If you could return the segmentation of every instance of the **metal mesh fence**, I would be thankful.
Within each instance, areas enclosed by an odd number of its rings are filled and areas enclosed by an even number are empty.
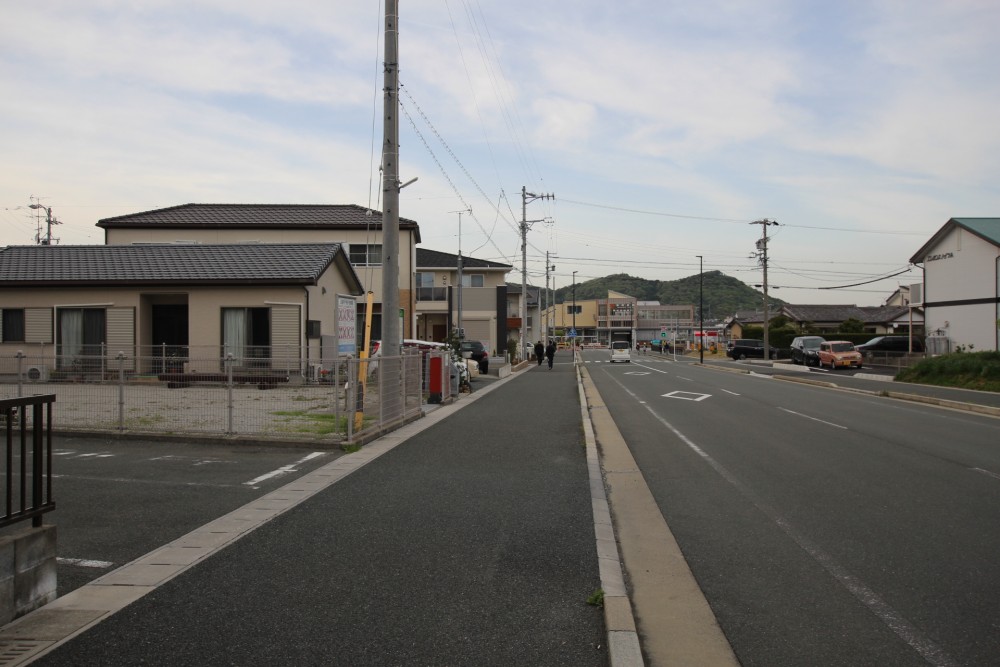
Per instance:
[[[276,357],[253,356],[253,365],[232,356],[178,357],[166,362],[164,355],[131,358],[121,353],[114,357],[77,355],[71,360],[23,355],[0,357],[0,399],[40,394],[55,394],[54,427],[58,430],[171,434],[232,435],[347,442],[420,414],[428,398],[427,357],[432,355],[417,353],[368,361],[345,359],[309,364],[288,356]]]

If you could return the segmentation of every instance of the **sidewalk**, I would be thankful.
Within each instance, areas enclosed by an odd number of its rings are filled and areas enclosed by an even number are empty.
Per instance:
[[[532,368],[514,375],[335,461],[129,565],[113,572],[2,629],[0,640],[18,640],[34,655],[54,647],[34,662],[38,665],[227,664],[254,665],[425,665],[607,665],[608,659],[603,611],[585,602],[601,586],[576,374],[567,354],[552,369]],[[119,612],[104,611],[135,600]]]

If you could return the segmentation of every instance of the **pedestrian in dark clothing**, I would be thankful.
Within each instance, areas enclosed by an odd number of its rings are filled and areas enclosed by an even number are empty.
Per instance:
[[[537,365],[541,366],[543,359],[545,355],[545,348],[541,341],[537,341],[534,347],[534,353],[537,361]]]
[[[545,349],[545,355],[547,358],[548,364],[548,368],[551,370],[553,367],[554,356],[556,351],[556,347],[554,343],[550,341]]]

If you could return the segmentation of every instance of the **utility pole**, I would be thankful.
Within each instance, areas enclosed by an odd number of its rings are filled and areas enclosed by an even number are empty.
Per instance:
[[[36,210],[44,210],[46,213],[46,234],[43,238],[41,234],[40,224],[36,224],[36,235],[35,239],[37,245],[53,245],[52,230],[52,225],[63,224],[53,217],[51,207],[47,207],[39,203],[37,198],[32,197],[35,201],[30,204],[28,208]]]
[[[555,199],[555,194],[538,194],[527,192],[526,187],[522,185],[522,220],[520,224],[520,228],[522,247],[522,287],[519,313],[521,322],[520,328],[518,357],[522,359],[525,352],[527,315],[526,317],[527,299],[526,236],[530,225],[541,220],[528,221],[526,217],[526,206],[528,202],[540,199]]]
[[[461,219],[463,213],[472,213],[471,208],[451,212],[457,213],[459,217],[458,252],[457,265],[458,288],[457,305],[457,329],[459,340],[464,340],[462,291],[463,287],[463,258],[461,248]]]
[[[763,308],[764,318],[763,329],[765,358],[770,360],[769,331],[769,305],[767,271],[768,269],[768,249],[767,244],[768,240],[767,231],[769,226],[773,225],[777,226],[778,222],[765,219],[755,221],[749,224],[758,224],[762,226],[762,238],[757,241],[756,245],[758,252],[751,257],[758,257],[763,270]]]
[[[699,351],[700,363],[704,364],[704,348],[705,342],[704,319],[703,284],[703,256],[698,256],[699,262],[699,324],[700,332]],[[765,347],[767,345],[765,337]]]
[[[549,307],[553,304],[550,304],[549,281],[549,272],[555,270],[555,265],[550,265],[550,253],[546,250],[545,281],[545,289],[543,295],[543,307],[544,317],[542,335],[542,340],[547,344],[549,337],[548,328],[549,330]]]
[[[382,342],[384,356],[398,356],[401,352],[402,333],[399,319],[399,193],[401,188],[398,175],[398,87],[398,0],[386,0],[384,18],[384,101],[382,169],[383,173],[382,267]]]

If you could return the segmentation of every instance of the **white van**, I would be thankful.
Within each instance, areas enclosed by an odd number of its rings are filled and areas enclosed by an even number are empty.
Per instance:
[[[630,354],[631,344],[627,341],[613,341],[611,344],[611,363],[618,361],[631,362]]]

